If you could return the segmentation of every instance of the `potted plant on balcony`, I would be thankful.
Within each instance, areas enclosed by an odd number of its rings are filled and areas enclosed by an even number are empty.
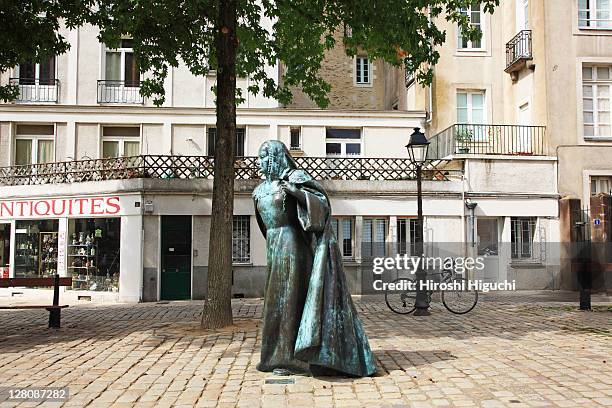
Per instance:
[[[455,138],[457,145],[457,153],[462,154],[466,154],[470,152],[470,146],[469,146],[473,139],[473,133],[471,130],[461,127],[456,131]]]

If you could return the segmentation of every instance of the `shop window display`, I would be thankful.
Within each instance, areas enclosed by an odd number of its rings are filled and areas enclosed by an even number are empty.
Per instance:
[[[15,277],[53,277],[57,272],[58,250],[58,220],[16,221],[15,238]]]
[[[75,219],[69,221],[69,233],[67,259],[67,266],[69,274],[73,279],[73,289],[97,291],[106,291],[117,292],[119,288],[119,267],[120,218],[97,218],[95,219]]]

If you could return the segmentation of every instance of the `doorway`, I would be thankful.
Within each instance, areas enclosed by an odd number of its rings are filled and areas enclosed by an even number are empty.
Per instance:
[[[192,216],[161,216],[161,287],[160,296],[162,300],[185,300],[191,298],[191,259],[192,237]]]
[[[499,245],[500,238],[499,231],[499,226],[500,222],[499,218],[490,218],[478,217],[476,223],[478,255],[484,264],[484,268],[480,271],[476,271],[475,278],[488,282],[499,282],[501,279],[499,253],[500,250]]]

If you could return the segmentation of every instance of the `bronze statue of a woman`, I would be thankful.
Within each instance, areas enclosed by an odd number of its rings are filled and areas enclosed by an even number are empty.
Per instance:
[[[266,239],[268,271],[264,301],[261,360],[257,367],[261,371],[284,375],[293,374],[369,376],[376,372],[376,364],[361,322],[351,299],[342,265],[342,258],[331,223],[331,205],[325,190],[306,171],[299,169],[283,143],[273,140],[263,143],[259,150],[260,167],[266,179],[253,191],[257,220]]]

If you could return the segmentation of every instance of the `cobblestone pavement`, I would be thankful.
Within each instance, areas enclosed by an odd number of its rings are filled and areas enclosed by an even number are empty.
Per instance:
[[[0,386],[69,387],[70,397],[67,402],[22,402],[17,406],[164,407],[336,407],[583,407],[612,406],[612,310],[606,297],[592,312],[576,311],[575,293],[534,293],[520,296],[485,296],[473,312],[462,316],[453,315],[434,302],[431,317],[400,316],[389,311],[381,300],[372,299],[356,301],[379,366],[379,375],[370,379],[293,377],[295,384],[266,384],[266,380],[283,378],[255,371],[260,344],[261,299],[234,300],[235,326],[217,331],[201,331],[198,327],[201,303],[196,301],[130,305],[105,305],[71,306],[62,313],[62,329],[46,329],[48,314],[40,310],[0,310]],[[18,403],[0,399],[0,407],[14,406]]]

